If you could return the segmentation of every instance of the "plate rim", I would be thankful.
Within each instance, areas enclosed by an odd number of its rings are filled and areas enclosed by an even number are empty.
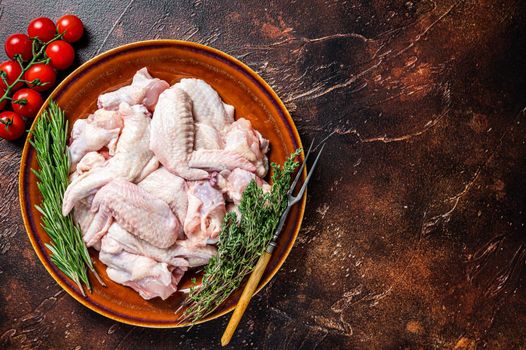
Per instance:
[[[122,45],[103,52],[85,62],[68,75],[52,92],[46,100],[36,116],[33,120],[24,144],[20,162],[18,185],[19,203],[25,230],[29,238],[32,247],[44,267],[56,283],[72,297],[87,308],[110,319],[126,324],[149,328],[179,328],[203,323],[220,317],[232,311],[236,307],[236,303],[222,311],[208,316],[199,321],[192,324],[184,322],[180,323],[156,323],[156,321],[140,321],[109,313],[86,299],[76,290],[64,283],[63,278],[69,279],[65,274],[51,266],[46,257],[51,255],[45,248],[41,249],[36,240],[36,234],[32,229],[29,221],[24,199],[26,195],[26,190],[24,184],[28,154],[31,147],[29,140],[36,121],[55,96],[80,73],[90,66],[107,57],[119,52],[137,48],[142,46],[146,47],[152,45],[171,45],[184,46],[210,52],[238,66],[247,73],[261,85],[278,105],[291,128],[292,133],[298,146],[304,149],[296,126],[286,107],[277,94],[264,79],[247,65],[236,58],[222,51],[209,46],[189,41],[173,39],[155,39],[153,40],[143,40]],[[306,192],[300,204],[298,221],[294,228],[291,241],[276,265],[270,272],[266,278],[261,281],[256,290],[255,294],[262,290],[277,273],[289,255],[291,250],[294,245],[302,225],[306,204],[307,194]],[[301,176],[305,179],[306,175],[306,168]],[[301,159],[304,159],[304,153],[302,149]]]

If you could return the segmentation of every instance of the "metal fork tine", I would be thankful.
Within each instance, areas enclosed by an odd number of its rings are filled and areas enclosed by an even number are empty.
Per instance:
[[[325,146],[325,142],[319,151],[315,160],[310,169],[306,179],[297,195],[294,198],[291,204],[292,205],[296,203],[301,199],[312,176],[316,167],[318,161],[322,153]]]
[[[299,169],[295,178],[290,187],[288,193],[287,191],[287,195],[291,195],[293,192],[298,182],[301,177],[303,170],[307,162],[307,160],[311,152],[315,139],[313,139],[306,154],[303,162]]]

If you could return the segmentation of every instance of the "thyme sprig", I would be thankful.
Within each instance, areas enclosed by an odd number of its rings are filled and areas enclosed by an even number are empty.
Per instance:
[[[45,244],[51,253],[51,260],[59,269],[78,285],[84,296],[83,283],[91,292],[91,287],[87,272],[88,268],[100,280],[94,269],[93,264],[83,240],[80,228],[74,224],[71,216],[64,217],[61,212],[63,194],[68,186],[69,162],[69,154],[66,149],[68,129],[68,122],[65,117],[64,113],[53,100],[47,108],[35,122],[35,126],[30,136],[30,142],[37,152],[38,170],[32,169],[38,180],[38,188],[42,196],[42,202],[34,207],[42,214],[42,226],[51,239],[51,244]]]
[[[211,259],[205,267],[201,286],[192,288],[184,305],[187,307],[182,317],[181,322],[195,323],[210,314],[238,288],[245,277],[251,273],[259,258],[269,243],[281,216],[287,205],[286,194],[290,187],[291,177],[298,165],[295,160],[302,150],[298,149],[287,159],[282,167],[272,162],[272,186],[270,192],[266,193],[252,181],[243,193],[239,208],[241,218],[239,222],[234,212],[227,213],[224,219],[219,241],[217,255]]]

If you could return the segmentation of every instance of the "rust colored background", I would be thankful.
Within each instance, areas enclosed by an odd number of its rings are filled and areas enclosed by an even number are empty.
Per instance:
[[[14,32],[23,32],[31,18],[45,15],[55,19],[65,12],[76,13],[83,19],[88,31],[78,50],[77,64],[113,47],[142,39],[171,38],[189,40],[216,47],[244,61],[266,79],[287,105],[305,142],[330,136],[325,155],[309,194],[306,216],[299,239],[284,267],[251,305],[230,348],[285,349],[411,349],[445,348],[466,349],[526,349],[526,234],[525,230],[526,170],[526,10],[525,1],[281,1],[212,2],[208,1],[26,1],[4,0],[0,2],[0,40]],[[104,349],[157,348],[216,349],[227,317],[187,330],[151,330],[119,324],[89,311],[64,293],[41,266],[24,231],[17,198],[17,179],[22,143],[0,141],[0,348],[33,348]]]

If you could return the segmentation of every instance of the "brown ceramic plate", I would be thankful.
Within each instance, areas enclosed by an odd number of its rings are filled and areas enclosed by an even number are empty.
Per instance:
[[[66,78],[54,91],[46,103],[53,98],[64,110],[71,126],[76,119],[83,117],[96,110],[97,97],[102,93],[127,84],[138,69],[147,67],[152,75],[173,84],[183,77],[194,77],[204,79],[217,90],[225,102],[236,107],[236,118],[242,116],[250,120],[253,124],[271,143],[270,161],[282,164],[288,155],[302,144],[295,126],[285,107],[274,91],[257,74],[244,64],[223,52],[195,43],[172,40],[156,40],[133,43],[111,50],[88,61]],[[146,327],[175,327],[187,325],[177,323],[183,309],[176,313],[184,298],[184,294],[179,291],[164,302],[158,298],[148,301],[143,299],[133,290],[113,282],[107,277],[104,266],[98,259],[95,251],[91,251],[97,271],[108,285],[104,288],[90,275],[94,291],[84,298],[77,286],[60,271],[50,260],[50,251],[44,246],[50,239],[41,226],[41,216],[33,207],[41,201],[36,178],[31,169],[37,168],[36,153],[33,147],[26,141],[22,156],[19,183],[19,195],[23,219],[29,237],[38,256],[48,271],[61,287],[82,304],[102,315],[121,322]],[[281,236],[277,248],[268,266],[258,290],[268,283],[284,262],[297,236],[302,221],[306,198],[289,215],[288,223]],[[232,310],[241,294],[239,289],[202,322],[221,316]]]

